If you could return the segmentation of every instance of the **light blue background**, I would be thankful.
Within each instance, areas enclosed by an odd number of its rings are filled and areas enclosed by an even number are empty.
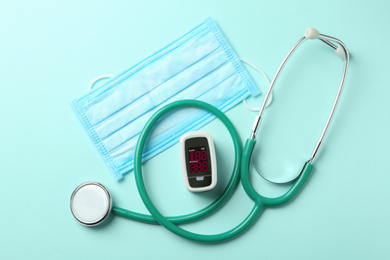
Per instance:
[[[0,185],[0,259],[261,259],[390,259],[390,221],[390,172],[389,168],[390,94],[388,74],[390,17],[388,1],[161,1],[3,1],[0,6]],[[117,217],[105,227],[93,229],[84,227],[75,222],[69,211],[69,198],[73,189],[83,181],[92,180],[104,183],[112,192],[116,205],[138,211],[147,212],[137,193],[133,173],[129,173],[123,182],[114,182],[98,154],[71,110],[69,102],[85,93],[91,80],[103,74],[117,74],[165,45],[204,20],[208,15],[213,17],[240,57],[250,60],[272,77],[284,56],[309,25],[324,33],[340,38],[351,50],[351,62],[346,85],[337,111],[319,156],[315,162],[315,172],[306,187],[293,203],[280,208],[267,210],[250,230],[232,241],[215,245],[200,244],[180,238],[159,226],[142,224]],[[342,61],[326,46],[317,41],[305,43],[290,61],[276,86],[272,105],[266,112],[260,129],[257,161],[267,174],[290,174],[299,170],[303,163],[310,155],[332,105],[341,74]],[[152,198],[163,213],[168,215],[192,212],[209,203],[226,182],[232,165],[232,143],[220,123],[216,121],[205,127],[216,139],[220,182],[216,190],[209,194],[197,195],[187,192],[182,185],[177,145],[144,165],[146,181]],[[183,226],[189,230],[210,234],[224,231],[235,226],[248,214],[253,204],[240,186],[230,202],[220,211],[203,221]],[[243,141],[248,137],[255,115],[240,104],[226,114],[236,126]],[[288,186],[275,187],[263,181],[254,172],[252,177],[256,190],[270,196],[281,194]],[[262,92],[266,89],[263,78],[249,69]],[[253,105],[261,105],[263,96],[247,101]]]

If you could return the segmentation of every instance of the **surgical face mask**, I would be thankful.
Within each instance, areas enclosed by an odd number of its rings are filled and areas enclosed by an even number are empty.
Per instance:
[[[224,112],[231,108],[250,95],[258,95],[259,91],[249,74],[243,67],[237,56],[214,22],[209,17],[204,22],[170,44],[111,80],[106,84],[71,102],[74,110],[106,164],[117,180],[122,179],[124,174],[132,170],[134,166],[134,154],[138,137],[144,125],[154,112],[168,103],[184,99],[195,99],[210,103]],[[174,116],[170,116],[160,122],[149,138],[148,144],[144,150],[143,159],[147,160],[160,153],[177,142],[182,134],[199,129],[214,118],[208,113],[194,109],[187,109],[175,112]]]

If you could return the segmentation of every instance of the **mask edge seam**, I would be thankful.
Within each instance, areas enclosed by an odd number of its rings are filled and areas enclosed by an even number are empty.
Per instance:
[[[106,150],[103,144],[97,134],[92,127],[88,119],[83,111],[82,111],[80,106],[78,106],[77,102],[73,101],[72,103],[71,101],[71,106],[82,125],[86,131],[89,137],[103,159],[106,163],[106,166],[109,165],[109,169],[115,180],[119,180],[123,178],[122,174],[118,171],[111,157]]]

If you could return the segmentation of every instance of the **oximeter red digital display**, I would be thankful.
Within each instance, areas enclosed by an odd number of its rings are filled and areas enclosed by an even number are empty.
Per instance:
[[[190,173],[197,173],[197,172],[201,173],[205,173],[209,171],[209,167],[207,151],[205,145],[201,147],[189,148],[188,152],[189,154],[189,163]]]

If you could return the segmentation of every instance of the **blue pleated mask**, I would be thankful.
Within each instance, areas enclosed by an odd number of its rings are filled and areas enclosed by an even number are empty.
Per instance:
[[[124,174],[132,170],[134,166],[134,153],[138,137],[143,127],[152,114],[165,105],[171,102],[184,99],[195,99],[210,103],[224,112],[231,108],[250,95],[254,96],[260,93],[247,71],[243,67],[236,54],[212,19],[208,18],[204,22],[170,44],[114,78],[104,85],[73,101],[72,106],[91,139],[116,180],[120,180]],[[148,143],[144,150],[143,159],[146,160],[160,153],[177,142],[182,134],[199,129],[214,118],[211,114],[195,109],[185,109],[176,113],[159,122],[157,127],[148,139]]]

